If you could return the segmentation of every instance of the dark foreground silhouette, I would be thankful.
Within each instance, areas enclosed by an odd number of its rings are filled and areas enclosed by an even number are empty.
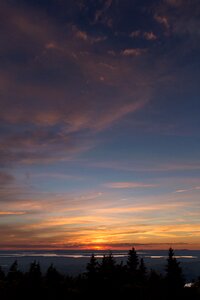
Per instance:
[[[166,264],[166,271],[163,275],[158,273],[153,270],[147,270],[143,259],[139,258],[134,248],[128,251],[127,264],[117,264],[111,252],[103,257],[100,263],[92,254],[90,261],[87,265],[85,273],[75,277],[65,276],[59,273],[53,265],[50,265],[46,273],[42,276],[39,263],[35,262],[31,263],[29,271],[23,274],[18,268],[17,260],[12,265],[6,275],[0,266],[0,300],[15,299],[94,299],[124,299],[147,300],[168,300],[166,299],[195,300],[200,299],[200,281],[194,282],[191,288],[184,287],[185,282],[180,264],[174,256],[174,252],[172,248],[169,249],[168,258]]]

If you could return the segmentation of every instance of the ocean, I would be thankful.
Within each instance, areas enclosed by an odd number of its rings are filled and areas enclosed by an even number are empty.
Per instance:
[[[62,273],[68,275],[77,275],[85,272],[87,264],[93,252],[100,263],[104,254],[108,254],[108,251],[102,250],[58,250],[54,251],[46,250],[13,250],[8,251],[0,250],[0,265],[6,273],[8,271],[11,264],[16,260],[18,261],[19,269],[24,272],[28,270],[31,262],[36,261],[40,263],[42,272],[45,273],[51,263]],[[176,250],[175,255],[178,261],[180,261],[186,281],[196,280],[200,275],[200,250]],[[137,251],[139,257],[144,259],[144,261],[148,269],[153,269],[161,273],[165,272],[166,261],[168,254],[168,250],[144,250],[140,251]],[[117,262],[121,262],[126,263],[128,251],[124,250],[113,250],[112,253]]]

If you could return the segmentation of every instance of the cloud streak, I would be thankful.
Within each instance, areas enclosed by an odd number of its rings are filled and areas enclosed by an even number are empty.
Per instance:
[[[158,186],[155,184],[151,184],[140,182],[112,182],[110,183],[105,184],[106,187],[116,189],[127,189],[148,188],[154,188]]]

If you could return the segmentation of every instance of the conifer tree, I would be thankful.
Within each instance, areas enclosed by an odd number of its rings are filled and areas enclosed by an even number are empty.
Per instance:
[[[169,248],[168,255],[167,263],[166,268],[166,278],[169,291],[170,290],[175,290],[180,289],[182,288],[184,284],[184,280],[182,272],[182,267],[181,269],[180,264],[174,256],[174,250],[171,248]]]
[[[87,271],[87,274],[89,278],[91,278],[97,274],[98,268],[98,263],[96,258],[94,254],[92,254],[92,255],[89,262],[86,267]]]
[[[29,287],[35,289],[35,287],[39,288],[41,282],[42,276],[40,268],[40,264],[35,261],[30,264],[30,268],[28,274],[27,273],[28,277]]]
[[[116,263],[113,256],[112,252],[108,252],[110,253],[108,255],[104,255],[102,261],[100,265],[100,272],[103,276],[103,277],[107,278],[105,277],[113,277],[115,271]]]
[[[52,263],[48,268],[46,274],[46,276],[45,276],[48,283],[49,284],[54,284],[58,282],[59,282],[59,279],[60,281],[62,276],[61,275],[56,269]]]
[[[23,274],[19,271],[18,267],[18,263],[16,259],[11,266],[7,275],[7,279],[10,281],[17,280],[21,279],[22,275]]]
[[[138,267],[139,261],[137,253],[134,247],[130,250],[129,249],[127,263],[127,267],[130,272],[135,273]]]

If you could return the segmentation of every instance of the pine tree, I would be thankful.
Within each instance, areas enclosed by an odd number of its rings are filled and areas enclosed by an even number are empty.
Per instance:
[[[100,270],[101,276],[102,274],[104,278],[113,277],[115,275],[116,263],[112,254],[112,252],[111,253],[110,251],[108,255],[104,255],[102,261],[100,265]]]
[[[135,273],[138,267],[139,261],[137,253],[134,247],[128,252],[127,267],[128,271],[132,272],[130,273]]]
[[[29,285],[31,288],[35,288],[35,287],[39,288],[41,282],[42,276],[40,268],[40,264],[35,261],[30,264],[30,268],[28,273],[27,276],[28,274],[28,279]]]
[[[180,264],[174,256],[174,250],[171,248],[169,248],[167,263],[166,268],[166,278],[168,289],[172,291],[179,290],[183,287],[184,283],[184,277],[183,279],[182,269],[180,266]]]
[[[62,276],[61,275],[56,269],[53,265],[52,263],[48,268],[46,274],[46,276],[45,276],[48,283],[49,284],[54,284],[58,282],[60,281],[58,280],[60,280]]]
[[[91,277],[96,276],[98,269],[98,263],[96,258],[94,254],[93,253],[88,264],[87,265],[86,270],[87,268],[87,275],[89,278],[93,278]]]
[[[19,270],[18,267],[18,263],[16,259],[11,266],[7,275],[7,279],[10,281],[16,280],[20,280],[22,276],[22,274]]]
[[[50,293],[50,296],[59,296],[57,295],[56,294],[58,289],[60,290],[61,285],[63,277],[56,269],[53,265],[52,263],[48,268],[46,273],[45,278],[48,289]]]

